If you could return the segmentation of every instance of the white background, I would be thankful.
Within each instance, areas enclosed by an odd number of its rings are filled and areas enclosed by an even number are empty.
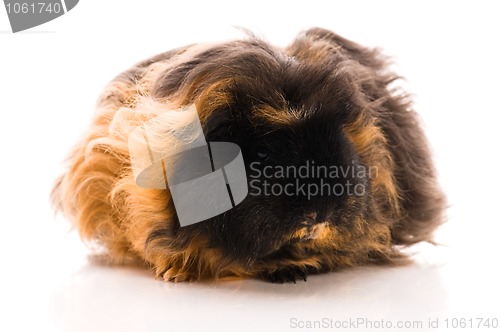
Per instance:
[[[223,2],[211,1],[97,1],[83,0],[67,15],[23,33],[11,34],[5,9],[0,7],[0,213],[0,331],[108,331],[255,330],[294,331],[291,320],[346,319],[369,318],[373,320],[422,320],[425,328],[430,320],[438,319],[442,329],[446,318],[500,318],[498,255],[500,247],[498,154],[500,66],[498,5],[493,2],[369,1],[282,1]],[[277,285],[251,280],[210,284],[166,283],[154,279],[151,272],[131,269],[98,267],[87,262],[88,249],[63,218],[54,218],[48,197],[51,185],[62,169],[61,163],[68,150],[87,126],[98,95],[110,79],[136,62],[157,53],[193,42],[216,41],[241,36],[235,26],[247,27],[276,45],[286,46],[297,32],[312,26],[325,27],[362,44],[381,47],[395,59],[397,71],[406,78],[405,87],[413,93],[434,151],[441,182],[449,198],[448,222],[436,235],[442,246],[421,245],[414,248],[415,264],[400,268],[359,268],[337,273],[310,277],[306,283]]]

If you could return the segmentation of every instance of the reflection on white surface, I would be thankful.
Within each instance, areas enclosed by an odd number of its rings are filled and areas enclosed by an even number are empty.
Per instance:
[[[292,319],[307,321],[326,319],[346,320],[362,318],[371,320],[398,321],[421,321],[424,328],[414,330],[428,330],[428,320],[440,319],[442,325],[445,318],[458,317],[495,317],[499,302],[495,297],[484,303],[488,292],[498,295],[498,290],[488,290],[461,277],[470,267],[455,265],[447,247],[420,246],[421,254],[415,256],[415,263],[402,267],[363,267],[309,277],[307,281],[294,284],[273,284],[257,280],[226,281],[215,283],[175,283],[156,280],[151,272],[134,268],[101,266],[89,263],[83,265],[52,289],[50,305],[51,319],[59,331],[165,331],[236,330],[247,331],[270,330],[280,331],[293,329],[291,325]],[[499,276],[498,272],[483,278],[484,284],[490,286]]]
[[[409,266],[394,268],[367,267],[308,277],[308,281],[295,284],[273,284],[256,280],[227,281],[216,283],[174,283],[155,280],[151,272],[129,268],[113,268],[88,264],[69,276],[67,280],[54,289],[51,305],[52,317],[61,331],[112,331],[119,327],[119,331],[169,331],[172,327],[183,328],[231,328],[248,331],[264,329],[287,330],[290,326],[290,319],[315,320],[324,318],[341,319],[364,317],[389,320],[422,319],[444,315],[449,308],[447,302],[448,295],[440,276],[441,267],[418,263]]]

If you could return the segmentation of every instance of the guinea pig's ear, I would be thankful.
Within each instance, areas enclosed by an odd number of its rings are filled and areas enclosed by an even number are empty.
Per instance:
[[[213,140],[223,138],[229,127],[232,122],[233,117],[229,109],[219,109],[221,110],[216,110],[210,114],[202,125],[205,136],[208,140]]]
[[[291,49],[295,48],[298,49],[306,47],[317,46],[317,48],[325,50],[325,42],[331,52],[340,51],[347,56],[365,66],[377,69],[383,68],[385,65],[385,61],[380,58],[379,50],[370,48],[364,47],[329,30],[316,27],[308,30],[299,35],[294,43],[290,47]]]

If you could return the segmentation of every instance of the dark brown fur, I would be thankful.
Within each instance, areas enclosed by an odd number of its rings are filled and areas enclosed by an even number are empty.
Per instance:
[[[375,50],[362,47],[327,30],[315,28],[299,35],[294,43],[282,50],[255,38],[208,46],[193,45],[167,52],[140,63],[112,81],[99,100],[97,113],[89,130],[70,155],[68,171],[57,181],[53,194],[56,207],[75,222],[83,238],[101,243],[114,260],[140,261],[154,267],[159,276],[175,281],[235,277],[260,277],[273,281],[294,281],[309,274],[364,264],[401,263],[405,258],[395,246],[431,240],[432,233],[443,220],[445,200],[437,182],[427,143],[418,119],[407,97],[391,85],[397,77],[387,71],[386,60]],[[336,179],[341,185],[350,180],[361,183],[370,190],[363,196],[266,197],[248,196],[241,204],[224,214],[190,226],[180,228],[169,191],[139,188],[133,180],[127,143],[127,136],[133,128],[169,109],[179,108],[191,104],[196,106],[208,141],[228,141],[237,143],[242,149],[248,173],[251,161],[259,160],[263,164],[300,165],[308,159],[318,164],[346,166],[351,163],[377,168],[377,176],[369,179]],[[271,179],[274,183],[287,184],[292,179]],[[315,183],[313,179],[300,179],[304,184]]]

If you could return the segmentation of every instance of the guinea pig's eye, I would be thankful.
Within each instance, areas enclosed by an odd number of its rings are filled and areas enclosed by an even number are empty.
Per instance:
[[[269,150],[263,147],[257,147],[255,151],[256,151],[256,154],[259,159],[264,161],[268,159],[269,159],[269,154],[270,156]]]

